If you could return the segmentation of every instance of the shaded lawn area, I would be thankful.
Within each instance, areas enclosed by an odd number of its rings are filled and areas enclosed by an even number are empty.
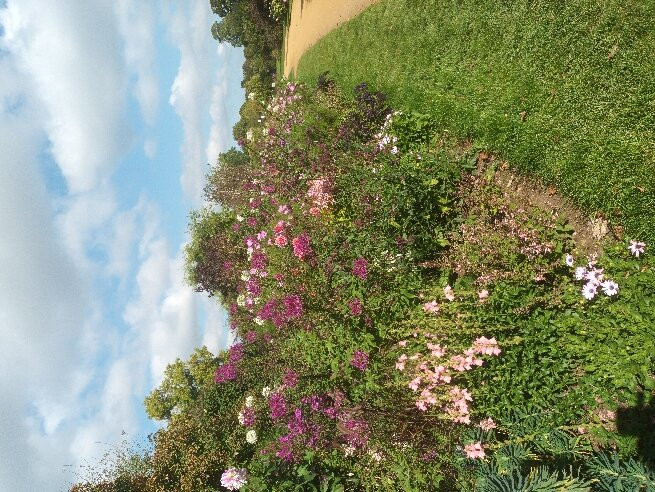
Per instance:
[[[441,128],[461,138],[472,138],[475,146],[496,152],[520,170],[540,177],[547,183],[552,183],[586,212],[601,211],[611,222],[624,226],[627,237],[655,242],[655,219],[650,215],[655,206],[655,28],[655,1],[584,1],[511,1],[383,0],[316,43],[301,59],[296,79],[315,84],[319,74],[327,71],[344,89],[365,81],[389,96],[394,106],[429,114]]]

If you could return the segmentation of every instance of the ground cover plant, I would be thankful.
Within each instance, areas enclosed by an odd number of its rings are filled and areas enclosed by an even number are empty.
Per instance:
[[[594,239],[556,209],[545,208],[501,179],[511,171],[505,161],[437,130],[430,118],[393,109],[384,95],[360,83],[348,98],[324,75],[314,89],[290,82],[279,86],[239,148],[221,155],[209,175],[206,196],[211,205],[191,215],[186,274],[191,285],[215,298],[228,309],[235,344],[217,355],[201,347],[186,361],[178,360],[167,369],[163,383],[145,399],[147,414],[167,425],[154,436],[152,452],[139,460],[138,476],[119,466],[116,478],[81,484],[74,490],[267,491],[305,490],[508,491],[653,490],[655,350],[655,277],[649,243],[639,237]]]
[[[599,212],[614,225],[625,229],[628,236],[639,237],[648,242],[655,240],[655,224],[648,212],[655,204],[655,175],[653,171],[655,148],[655,31],[651,28],[655,10],[654,2],[577,0],[571,2],[493,1],[382,0],[320,40],[301,59],[296,77],[310,84],[327,69],[341,87],[352,87],[364,79],[386,94],[396,107],[429,115],[439,130],[446,130],[462,139],[472,139],[476,148],[495,151],[522,172],[544,179],[589,214]]]

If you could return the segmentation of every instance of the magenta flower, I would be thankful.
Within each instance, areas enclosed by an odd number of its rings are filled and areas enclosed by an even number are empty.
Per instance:
[[[348,306],[352,315],[357,316],[361,315],[362,313],[362,306],[361,301],[357,298],[355,298],[350,301],[349,300]]]
[[[234,380],[237,376],[236,367],[231,363],[227,363],[220,366],[216,369],[214,379],[215,383],[220,384],[228,382]]]
[[[277,420],[282,417],[286,414],[286,402],[283,395],[277,392],[276,392],[271,395],[269,402],[269,406],[272,420]]]
[[[368,264],[366,258],[359,258],[354,260],[353,264],[352,273],[354,276],[359,278],[363,280],[367,278],[368,272]]]
[[[293,239],[292,242],[294,253],[294,255],[300,259],[300,260],[304,260],[310,256],[313,252],[311,245],[311,241],[309,236],[305,232],[299,236]]]
[[[294,388],[297,385],[298,381],[298,373],[292,370],[288,370],[284,376],[283,379],[283,383],[286,387],[290,388]]]
[[[360,350],[356,350],[353,355],[350,364],[354,367],[361,371],[365,371],[369,362],[369,358],[368,354]]]

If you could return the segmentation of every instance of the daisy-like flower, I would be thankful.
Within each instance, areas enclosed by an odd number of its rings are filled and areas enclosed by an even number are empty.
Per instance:
[[[632,240],[630,241],[630,245],[628,248],[630,251],[633,256],[638,257],[641,255],[639,254],[644,254],[646,244],[644,242],[640,242]]]
[[[619,288],[618,284],[615,282],[611,280],[607,280],[601,284],[602,289],[605,294],[610,297],[615,295],[618,294]]]
[[[444,296],[447,300],[452,301],[456,300],[455,299],[455,295],[454,295],[452,287],[448,284],[443,290]]]
[[[576,280],[582,280],[587,274],[587,269],[584,267],[577,267],[575,270],[575,276]]]
[[[595,296],[597,292],[597,285],[592,282],[588,282],[582,289],[582,293],[583,297],[589,301],[593,299]]]
[[[572,267],[574,263],[574,259],[572,255],[568,254],[567,254],[565,258],[565,263],[568,267]]]
[[[595,285],[599,285],[603,281],[604,277],[603,273],[603,269],[591,268],[593,269],[588,270],[585,276],[585,278],[589,283],[593,283]]]

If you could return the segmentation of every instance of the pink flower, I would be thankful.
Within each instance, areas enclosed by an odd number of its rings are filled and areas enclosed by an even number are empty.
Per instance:
[[[465,446],[464,449],[467,458],[472,459],[481,458],[485,458],[485,453],[481,442],[475,442],[477,443],[472,443]]]
[[[398,345],[402,347],[405,347],[407,345],[407,341],[405,340],[398,342]]]
[[[356,350],[353,355],[350,364],[361,371],[365,371],[367,366],[369,362],[369,358],[368,354],[360,350]]]
[[[288,238],[287,240],[286,236],[280,235],[275,237],[275,245],[279,247],[285,247],[288,243]]]
[[[482,291],[478,292],[478,297],[480,302],[489,297],[489,293],[488,290],[484,289]]]
[[[439,345],[428,342],[427,345],[428,350],[430,350],[433,357],[442,357],[445,353],[445,349],[443,348]]]
[[[480,428],[484,429],[482,430],[488,431],[497,427],[496,423],[495,423],[491,417],[488,417],[488,418],[482,421],[478,424]]]
[[[494,336],[489,340],[483,336],[475,340],[472,348],[474,352],[480,354],[498,356],[502,351],[498,348],[498,344]]]
[[[417,391],[421,382],[421,378],[422,377],[418,376],[417,377],[408,383],[408,387],[414,391]]]
[[[423,310],[426,312],[432,313],[433,314],[437,314],[439,311],[440,307],[436,300],[434,300],[430,302],[426,302],[423,306]]]
[[[448,300],[450,301],[454,301],[455,300],[455,296],[452,287],[448,284],[443,290],[444,297]]]

